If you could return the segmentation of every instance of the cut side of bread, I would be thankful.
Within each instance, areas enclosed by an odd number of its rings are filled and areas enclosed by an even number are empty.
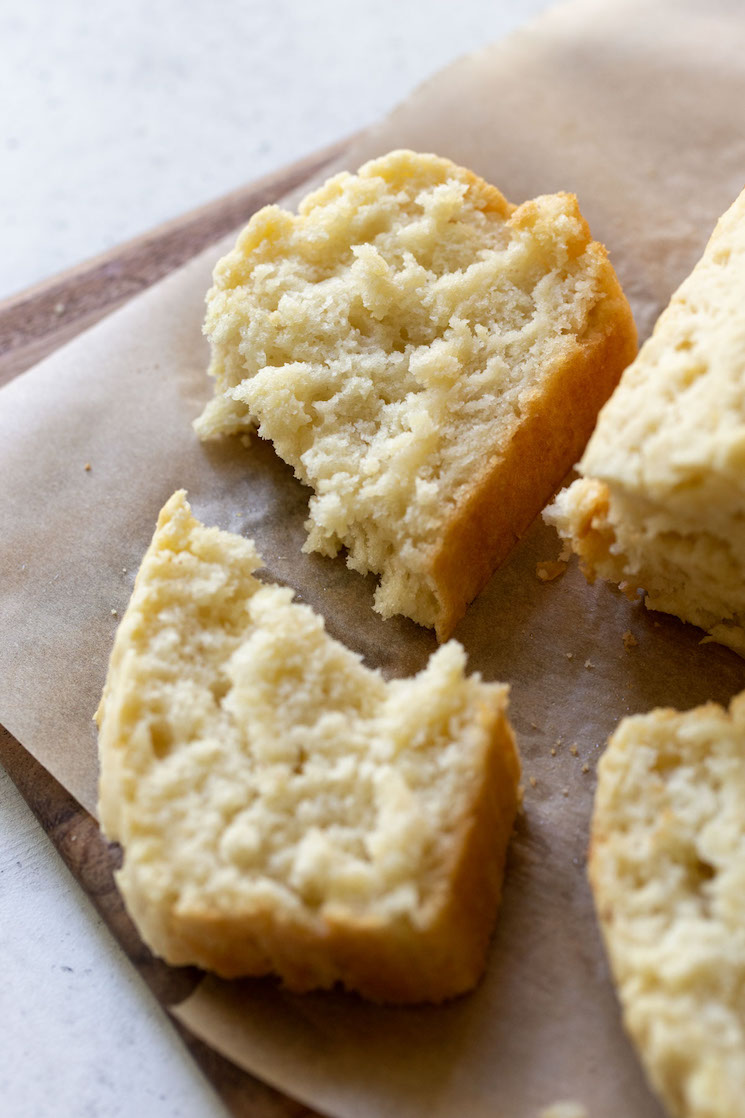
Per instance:
[[[382,1002],[440,1001],[468,990],[480,977],[499,900],[506,851],[518,803],[519,759],[506,715],[508,687],[464,675],[465,653],[455,641],[440,648],[416,678],[388,682],[325,632],[322,619],[307,606],[292,602],[291,590],[263,584],[253,576],[261,561],[251,541],[199,524],[180,491],[166,504],[117,633],[98,717],[100,729],[100,818],[106,836],[123,844],[124,860],[116,881],[147,945],[172,964],[196,964],[226,977],[274,973],[294,992],[339,984]]]
[[[718,223],[700,262],[680,287],[602,413],[578,470],[584,476],[560,494],[545,515],[580,557],[588,577],[600,576],[620,585],[632,595],[644,589],[647,607],[671,613],[708,631],[711,637],[745,656],[745,315],[745,191]]]
[[[745,692],[726,711],[713,703],[683,714],[667,709],[623,720],[601,760],[592,826],[589,872],[597,910],[627,1026],[652,1084],[669,1110],[676,1118],[745,1118]]]
[[[603,247],[593,241],[573,195],[556,194],[513,206],[494,187],[445,159],[400,150],[363,166],[357,175],[339,174],[301,202],[297,216],[271,205],[254,216],[231,253],[218,263],[208,301],[205,331],[211,342],[215,396],[194,426],[203,439],[257,428],[312,491],[306,548],[332,556],[344,547],[350,568],[381,575],[374,606],[384,617],[401,613],[447,637],[466,608],[544,505],[584,448],[600,409],[636,351],[636,333],[629,308]]]

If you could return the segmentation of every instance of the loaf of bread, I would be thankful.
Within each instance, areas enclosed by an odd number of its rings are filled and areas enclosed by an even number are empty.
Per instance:
[[[379,1002],[439,1001],[472,988],[481,973],[500,894],[505,854],[518,802],[519,761],[506,713],[508,687],[464,676],[464,651],[455,641],[441,647],[415,679],[388,682],[325,632],[323,622],[309,607],[293,602],[291,590],[260,583],[252,573],[262,564],[251,541],[199,524],[180,491],[166,504],[117,633],[98,717],[100,728],[100,817],[105,833],[125,850],[117,885],[143,937],[155,952],[173,964],[194,963],[227,977],[275,973],[294,992],[341,984]]]
[[[374,606],[385,617],[401,613],[447,637],[466,608],[544,505],[585,446],[599,411],[637,349],[633,319],[603,246],[593,241],[573,195],[557,194],[513,206],[494,187],[445,159],[400,150],[364,165],[357,175],[339,174],[302,202],[297,216],[271,205],[254,216],[231,252],[217,264],[204,329],[211,342],[215,394],[195,426],[202,439],[256,428],[312,490],[306,549],[333,556],[343,546],[352,569],[381,575]]]
[[[745,191],[718,223],[701,260],[676,293],[603,412],[578,469],[584,476],[563,492],[545,514],[580,557],[589,579],[598,575],[620,585],[633,597],[643,588],[649,608],[667,612],[706,629],[711,637],[745,655],[745,314]]]
[[[595,901],[626,1024],[654,1088],[675,1118],[745,1118],[745,692],[726,711],[713,703],[684,714],[665,709],[622,721],[601,760],[592,826],[589,871]]]

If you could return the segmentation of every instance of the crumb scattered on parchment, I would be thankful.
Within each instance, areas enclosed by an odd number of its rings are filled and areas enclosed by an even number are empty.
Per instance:
[[[569,651],[565,653],[565,655],[568,660],[572,660],[573,658],[573,653]]]
[[[576,757],[578,754],[578,747],[576,743],[573,743],[570,747],[570,751],[572,755]]]
[[[588,762],[584,762],[581,769],[582,772],[585,773],[589,772],[590,768]]]
[[[60,301],[55,304],[53,309],[56,316],[59,317],[64,314],[66,308],[66,304]]]
[[[587,669],[594,669],[594,665],[592,661],[588,659],[584,662],[584,667]]]
[[[84,470],[87,472],[91,471],[92,467],[90,462],[86,462],[84,466]]]
[[[122,573],[126,574],[127,572],[128,574],[128,569],[125,567],[122,568]]]
[[[113,617],[117,617],[118,615],[118,611],[114,608],[111,609],[111,614]]]
[[[532,721],[530,724],[531,728],[535,730],[538,728],[536,723]]]
[[[623,640],[624,648],[628,651],[638,645],[638,641],[630,630],[626,630],[623,635]]]
[[[581,1104],[577,1102],[567,1101],[561,1101],[552,1104],[540,1112],[538,1118],[589,1118],[586,1108]]]
[[[556,756],[557,750],[555,746],[551,748],[550,752],[552,756]]]
[[[535,788],[537,785],[537,779],[536,777],[531,775],[529,778],[529,782],[532,788]]]
[[[245,448],[250,448],[252,441],[250,436],[246,434],[242,434],[240,438],[241,445]]]
[[[562,788],[562,793],[565,797],[569,795],[569,788],[567,787]]]
[[[565,573],[568,565],[566,561],[561,559],[555,560],[547,560],[538,562],[535,569],[535,573],[540,580],[544,582],[552,581],[558,578]]]

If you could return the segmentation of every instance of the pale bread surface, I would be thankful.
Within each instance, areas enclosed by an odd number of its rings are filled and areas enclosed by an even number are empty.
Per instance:
[[[592,823],[589,875],[625,1022],[654,1088],[675,1118],[743,1118],[745,1114],[745,692],[733,702],[729,712],[712,703],[683,714],[668,709],[625,719],[612,737],[599,766],[599,779]]]
[[[467,606],[555,490],[585,445],[601,407],[637,350],[632,316],[603,247],[593,241],[573,195],[556,194],[513,206],[494,187],[445,159],[400,150],[364,165],[357,175],[339,174],[301,202],[297,216],[273,206],[256,213],[233,249],[216,267],[204,329],[211,342],[215,395],[195,425],[203,439],[257,428],[311,489],[308,548],[331,556],[344,546],[351,568],[381,575],[374,607],[385,616],[401,612],[446,638]]]
[[[745,191],[719,221],[700,262],[676,292],[635,362],[625,372],[618,388],[601,413],[597,427],[578,468],[583,477],[559,495],[545,516],[580,556],[587,573],[621,584],[631,595],[643,588],[649,608],[663,610],[706,629],[713,638],[745,655],[745,314]]]
[[[225,976],[277,974],[292,991],[342,984],[378,1001],[439,1001],[473,987],[481,973],[500,894],[505,854],[518,802],[519,760],[506,714],[507,687],[464,675],[465,654],[455,641],[441,647],[418,677],[389,683],[324,631],[323,621],[310,608],[293,602],[290,590],[260,583],[252,573],[262,564],[251,541],[199,524],[180,491],[166,504],[117,633],[100,710],[100,817],[105,833],[125,849],[117,883],[144,939],[155,952],[174,964],[194,963]]]

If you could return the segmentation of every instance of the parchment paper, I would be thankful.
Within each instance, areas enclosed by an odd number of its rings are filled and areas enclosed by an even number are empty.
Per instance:
[[[700,644],[700,632],[631,604],[603,584],[589,588],[575,568],[551,584],[536,578],[536,565],[559,550],[552,532],[537,523],[469,611],[457,630],[473,669],[513,684],[511,713],[525,763],[526,801],[509,858],[504,899],[486,978],[475,994],[442,1008],[381,1010],[341,995],[288,996],[269,981],[227,984],[210,979],[177,1012],[188,1027],[242,1066],[324,1111],[343,1118],[444,1116],[527,1118],[558,1098],[581,1100],[595,1118],[660,1118],[622,1031],[586,887],[584,861],[596,758],[619,716],[658,705],[688,707],[711,698],[725,702],[745,685],[745,662],[723,648]],[[184,485],[204,521],[255,536],[272,579],[290,584],[326,617],[329,630],[392,675],[418,671],[434,647],[433,636],[403,619],[384,622],[371,610],[372,586],[336,561],[300,554],[307,493],[264,443],[200,446],[189,427],[210,392],[204,374],[207,355],[200,333],[203,294],[219,246],[0,391],[0,721],[90,809],[95,807],[96,759],[91,715],[98,701],[111,641],[160,507],[175,488]],[[671,0],[573,0],[498,46],[461,61],[429,82],[344,159],[349,167],[398,145],[437,151],[476,169],[514,201],[557,189],[575,190],[596,237],[605,241],[632,303],[642,337],[700,253],[714,222],[745,184],[745,14],[738,0],[699,3]],[[639,644],[624,647],[627,630]]]

